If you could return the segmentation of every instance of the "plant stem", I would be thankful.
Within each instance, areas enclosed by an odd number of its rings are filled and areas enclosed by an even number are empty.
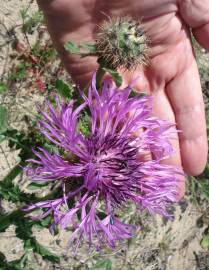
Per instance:
[[[101,86],[102,84],[102,79],[105,74],[105,70],[104,70],[103,66],[99,66],[99,68],[96,73],[96,86],[98,90]]]

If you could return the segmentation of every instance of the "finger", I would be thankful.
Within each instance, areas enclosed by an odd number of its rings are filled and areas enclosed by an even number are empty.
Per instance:
[[[171,123],[175,123],[175,118],[174,113],[172,109],[169,101],[164,91],[162,90],[153,93],[154,99],[154,116],[155,116],[160,119],[165,120]],[[172,135],[171,141],[174,151],[173,155],[169,158],[164,161],[168,164],[176,165],[180,167],[182,166],[181,159],[180,150],[178,137],[178,133],[175,128],[176,133]]]
[[[133,88],[139,92],[144,93],[148,95],[150,95],[150,88],[149,83],[146,76],[145,71],[142,67],[140,69],[140,67],[134,70],[128,70],[123,68],[119,68],[118,71],[121,75],[123,78],[122,86],[120,87],[124,88],[131,85],[135,85],[134,86]]]
[[[81,87],[85,87],[91,79],[93,73],[98,67],[97,59],[94,57],[86,57],[82,58],[78,55],[70,54],[64,47],[65,44],[70,41],[75,43],[76,44],[89,43],[93,43],[93,37],[91,37],[92,34],[87,30],[86,31],[85,27],[79,29],[76,34],[72,33],[63,33],[63,35],[59,37],[56,33],[52,34],[51,35],[56,48],[59,53],[61,59],[66,69],[72,77],[75,83],[81,86]]]
[[[96,60],[96,58],[90,57],[81,58],[80,56],[70,54],[64,47],[65,43],[70,41],[77,44],[86,43],[94,43],[94,36],[93,34],[95,25],[91,20],[91,14],[94,10],[94,6],[93,2],[89,3],[89,8],[88,13],[81,0],[74,1],[62,0],[55,0],[53,1],[49,0],[41,1],[39,0],[38,2],[41,9],[43,10],[48,30],[50,34],[54,44],[67,71],[69,72],[76,83],[83,87],[90,81],[93,72],[98,66]]]
[[[175,117],[174,113],[167,96],[164,91],[163,86],[162,86],[157,89],[151,89],[151,87],[147,78],[146,74],[147,73],[142,70],[144,69],[139,69],[133,73],[128,72],[124,74],[124,80],[127,85],[130,85],[132,81],[136,78],[137,79],[134,87],[138,92],[142,92],[147,94],[149,95],[151,94],[154,98],[154,102],[153,115],[158,118],[164,120],[168,121],[172,123],[175,123]],[[180,166],[181,166],[181,160],[179,146],[178,137],[177,132],[175,137],[172,141],[173,146],[175,147],[175,154],[170,158],[166,160],[167,164],[174,164]]]
[[[179,75],[172,80],[167,86],[166,90],[175,114],[178,129],[179,129],[183,132],[179,133],[182,162],[184,168],[187,173],[192,175],[196,175],[200,174],[203,170],[205,166],[207,159],[207,140],[205,118],[203,97],[202,96],[200,81],[197,67],[195,59],[194,59],[190,66],[186,69]]]
[[[136,90],[140,92],[145,92],[148,94],[152,94],[154,101],[153,116],[154,116],[160,119],[168,121],[172,123],[175,123],[175,117],[174,113],[164,89],[150,89],[150,85],[145,73],[141,70],[137,70],[138,74],[136,75],[136,71],[134,74],[128,73],[125,77],[128,85],[137,75],[138,75],[139,80],[137,80],[136,85]],[[174,152],[172,156],[164,160],[162,163],[171,165],[179,167],[180,170],[183,170],[182,166],[180,150],[178,135],[178,133],[177,132],[172,135],[172,137],[170,141],[174,150]],[[179,191],[179,199],[183,196],[185,189],[185,178],[178,175],[177,177],[180,178]]]
[[[175,116],[170,103],[166,94],[163,90],[153,91],[154,101],[154,116],[155,116],[160,119],[168,121],[172,123],[175,123]],[[170,137],[170,142],[172,146],[174,151],[171,157],[168,158],[163,161],[162,162],[162,163],[171,165],[176,166],[181,170],[183,171],[181,157],[179,141],[178,134],[176,130],[173,130],[177,133],[173,133],[171,139]],[[178,179],[180,179],[179,188],[179,199],[184,195],[185,189],[185,176],[181,176],[177,175]]]

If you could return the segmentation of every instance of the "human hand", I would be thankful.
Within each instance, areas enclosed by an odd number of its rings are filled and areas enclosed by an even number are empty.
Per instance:
[[[96,59],[90,57],[82,58],[70,55],[65,50],[63,46],[67,41],[72,41],[79,44],[85,42],[94,42],[99,24],[105,19],[105,13],[111,17],[119,17],[127,15],[133,17],[136,21],[142,20],[148,36],[151,41],[149,52],[150,64],[144,69],[139,68],[133,72],[123,72],[125,84],[129,84],[133,78],[139,77],[136,86],[138,91],[146,91],[154,96],[154,113],[157,117],[177,123],[177,128],[183,132],[178,133],[178,138],[171,141],[175,149],[175,153],[172,158],[165,162],[183,167],[186,173],[193,175],[201,173],[204,168],[207,158],[207,140],[203,100],[202,95],[200,81],[194,53],[192,48],[189,27],[192,27],[194,35],[199,43],[208,50],[209,48],[209,0],[149,0],[145,1],[129,0],[108,0],[104,1],[94,0],[38,0],[40,6],[44,11],[49,31],[63,62],[75,81],[81,85],[85,85],[91,78],[92,73],[97,67]],[[182,185],[181,190],[183,194],[184,187]]]

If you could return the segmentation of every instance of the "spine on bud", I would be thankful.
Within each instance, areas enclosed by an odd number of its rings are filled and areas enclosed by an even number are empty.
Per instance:
[[[122,18],[118,18],[110,19],[101,26],[97,36],[96,43],[96,49],[98,57],[98,61],[101,66],[104,66],[112,69],[116,69],[120,67],[127,69],[134,69],[138,66],[142,66],[147,65],[148,61],[148,39],[145,33],[144,28],[142,24],[131,19],[126,17]]]

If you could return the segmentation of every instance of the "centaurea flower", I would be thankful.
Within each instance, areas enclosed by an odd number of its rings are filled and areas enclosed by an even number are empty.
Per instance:
[[[38,152],[34,151],[37,159],[29,160],[31,165],[26,168],[27,174],[32,181],[59,181],[63,188],[63,193],[60,198],[41,202],[28,206],[28,210],[39,208],[44,208],[43,217],[53,212],[54,218],[54,224],[59,225],[63,228],[71,226],[74,230],[69,240],[79,246],[83,239],[91,246],[95,245],[99,249],[105,244],[112,248],[116,247],[116,243],[133,236],[136,226],[122,223],[117,216],[117,209],[121,209],[128,202],[134,202],[139,210],[147,209],[151,214],[157,213],[166,217],[170,217],[166,207],[177,200],[181,171],[174,166],[162,164],[162,160],[172,155],[173,150],[169,139],[175,131],[175,125],[162,120],[157,119],[152,116],[152,97],[146,96],[142,98],[130,97],[131,87],[123,89],[117,89],[110,79],[104,79],[100,95],[96,88],[96,75],[94,75],[87,96],[82,92],[84,103],[75,109],[73,101],[67,103],[61,102],[57,97],[55,109],[48,101],[48,113],[41,111],[42,119],[39,124],[41,133],[61,150],[62,154],[51,153],[41,147]],[[86,107],[90,113],[91,129],[89,136],[85,136],[78,130],[78,122],[80,113]],[[103,205],[105,215],[101,217],[98,204]],[[70,209],[67,202],[74,197],[74,204]],[[145,158],[148,154],[149,159]]]

